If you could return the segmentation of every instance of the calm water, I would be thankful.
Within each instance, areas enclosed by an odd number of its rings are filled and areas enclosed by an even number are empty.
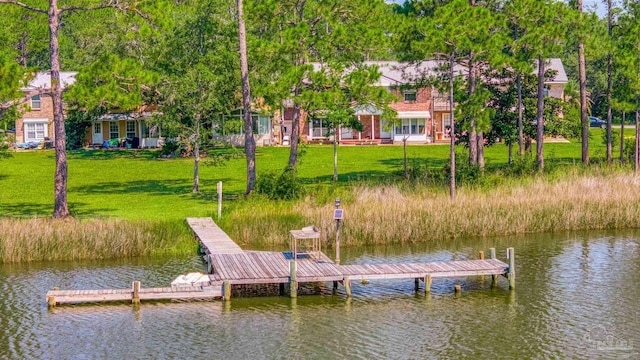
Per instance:
[[[413,291],[413,280],[395,281],[373,281],[369,284],[354,284],[352,300],[340,295],[307,296],[292,300],[286,297],[233,299],[231,303],[213,302],[177,303],[143,303],[138,309],[126,304],[63,306],[48,311],[44,298],[47,290],[55,286],[66,288],[129,288],[131,280],[141,280],[144,287],[166,286],[179,274],[202,269],[197,257],[118,262],[52,263],[0,267],[0,359],[184,359],[207,358],[254,359],[327,359],[334,358],[367,359],[479,358],[504,359],[588,358],[599,359],[640,359],[640,232],[551,235],[397,247],[341,249],[342,263],[370,263],[443,260],[475,258],[477,252],[496,246],[502,259],[507,246],[516,248],[517,290],[510,292],[505,279],[501,278],[497,289],[490,289],[490,277],[452,280],[435,279],[430,297]],[[462,284],[463,294],[457,297],[451,292],[453,284]]]

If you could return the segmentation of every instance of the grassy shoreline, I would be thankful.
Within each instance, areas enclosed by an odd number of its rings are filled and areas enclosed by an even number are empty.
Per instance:
[[[72,219],[56,220],[49,218],[0,218],[0,263],[17,263],[35,261],[63,261],[108,259],[163,255],[195,253],[197,247],[191,235],[179,224],[173,222],[153,221],[138,221],[107,219],[96,219],[86,220]]]
[[[411,187],[396,185],[367,186],[359,185],[341,192],[346,218],[341,231],[341,244],[348,246],[443,241],[462,238],[583,230],[640,228],[640,180],[621,171],[609,175],[597,174],[584,174],[577,171],[558,178],[549,177],[532,177],[528,181],[506,182],[488,190],[484,188],[461,188],[454,203],[450,201],[447,192],[424,186]],[[60,221],[40,218],[21,219],[0,217],[0,263],[52,260],[69,260],[119,258],[173,254],[195,254],[196,244],[184,221],[101,219],[80,220],[74,219]],[[333,201],[321,201],[314,195],[297,201],[271,201],[258,197],[234,202],[219,224],[243,248],[287,247],[290,230],[313,224],[320,228],[326,245],[332,246],[335,227],[332,217]]]

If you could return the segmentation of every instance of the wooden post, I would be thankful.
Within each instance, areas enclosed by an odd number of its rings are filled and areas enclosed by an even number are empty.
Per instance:
[[[207,255],[204,255],[205,259],[207,272],[208,274],[212,274],[213,272],[211,257],[209,254],[205,254]]]
[[[515,279],[516,275],[515,270],[515,253],[514,248],[508,248],[507,251],[508,262],[509,266],[508,271],[508,275],[507,277],[509,281],[509,288],[511,289],[515,289]]]
[[[494,274],[493,276],[492,274],[492,287],[498,286],[497,285],[498,277],[499,276]],[[494,248],[490,248],[490,259],[496,259],[496,249]]]
[[[297,296],[297,289],[298,285],[297,278],[297,262],[295,261],[290,261],[290,297],[292,298],[296,298]]]
[[[50,296],[46,298],[49,307],[55,307],[56,305],[56,301],[54,296]]]
[[[481,250],[480,252],[479,250],[479,258],[480,260],[484,260],[485,258],[485,252]],[[484,275],[481,275],[480,278],[483,283],[484,283],[485,277]]]
[[[218,220],[222,219],[221,218],[222,208],[222,181],[219,181],[217,184],[218,203]]]
[[[333,281],[333,287],[332,294],[334,294],[334,296],[337,292],[338,287],[338,283],[337,281]]]
[[[139,294],[141,285],[140,281],[133,281],[132,284],[132,303],[134,304],[138,304],[140,303],[140,299]]]
[[[419,288],[419,278],[415,278],[414,280],[414,284],[415,292],[418,292]]]
[[[424,279],[425,285],[425,294],[427,294],[431,292],[431,289],[432,279],[430,274],[427,274]]]
[[[461,285],[454,285],[454,289],[455,293],[461,293]]]
[[[282,296],[285,294],[285,285],[284,283],[280,283],[279,286],[279,295]]]
[[[223,300],[226,301],[230,301],[231,299],[231,288],[230,284],[228,280],[226,280],[224,281],[223,282],[222,288],[223,292]]]
[[[346,294],[349,299],[351,296],[351,285],[350,280],[348,277],[344,277],[343,282],[343,286],[344,284]]]
[[[338,266],[340,263],[340,220],[336,220],[336,257],[335,262]]]

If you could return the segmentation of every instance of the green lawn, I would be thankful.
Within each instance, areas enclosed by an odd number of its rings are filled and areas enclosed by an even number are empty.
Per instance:
[[[153,151],[81,151],[69,153],[69,173],[68,200],[72,214],[81,217],[118,217],[130,219],[154,219],[177,220],[190,216],[210,216],[216,212],[216,182],[223,181],[225,195],[239,195],[244,192],[246,175],[244,158],[231,160],[224,166],[201,166],[201,194],[192,194],[193,159],[157,159]],[[16,152],[12,158],[0,160],[0,216],[49,216],[53,208],[53,179],[55,155],[53,151]],[[362,181],[386,180],[399,178],[402,167],[403,146],[339,146],[339,159],[340,187]],[[317,188],[313,184],[331,186],[333,153],[330,145],[305,146],[304,155],[300,158],[299,177],[312,191]],[[415,162],[435,168],[442,168],[447,162],[449,150],[447,145],[408,146],[409,162]],[[287,162],[289,147],[258,148],[257,157],[258,176],[265,171],[281,171]],[[549,163],[580,163],[580,143],[545,143],[545,157]],[[507,162],[507,148],[502,143],[485,149],[486,161],[488,169],[505,166]],[[604,157],[604,147],[600,140],[600,129],[593,129],[590,151],[592,158]],[[614,148],[614,157],[617,157],[617,144]]]

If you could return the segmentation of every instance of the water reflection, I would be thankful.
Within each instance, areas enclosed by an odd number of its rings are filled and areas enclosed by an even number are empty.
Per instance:
[[[517,289],[509,292],[507,280],[500,277],[497,287],[491,287],[491,278],[434,279],[430,294],[424,294],[422,282],[416,293],[413,280],[391,281],[377,280],[367,284],[352,282],[353,298],[346,299],[341,285],[334,297],[330,283],[322,296],[251,298],[235,298],[230,302],[167,302],[145,303],[135,307],[128,304],[109,304],[66,306],[48,309],[44,300],[45,292],[56,285],[65,288],[129,288],[132,280],[141,280],[144,286],[164,286],[179,274],[203,269],[198,257],[106,262],[49,263],[0,266],[0,358],[58,358],[73,359],[96,358],[203,358],[207,357],[252,358],[350,358],[359,359],[388,358],[638,358],[640,345],[640,314],[638,308],[640,273],[640,234],[635,232],[598,232],[513,237],[380,247],[343,248],[341,256],[345,264],[422,261],[442,261],[477,258],[478,251],[496,246],[499,258],[505,259],[504,248],[516,247]],[[463,292],[457,296],[453,293],[453,284],[462,284]]]

